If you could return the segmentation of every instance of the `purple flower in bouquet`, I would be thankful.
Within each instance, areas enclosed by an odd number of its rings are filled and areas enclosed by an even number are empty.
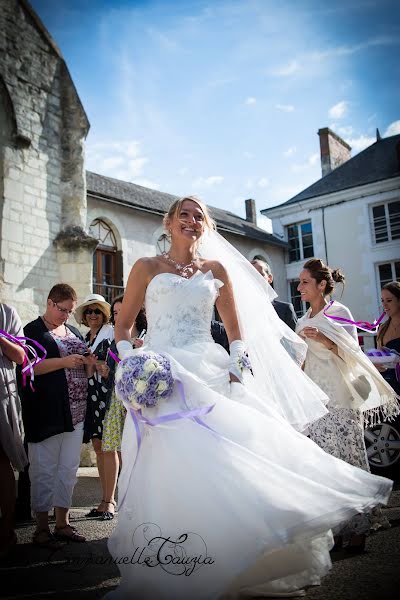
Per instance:
[[[244,352],[238,359],[237,363],[240,371],[241,372],[246,369],[251,370],[252,366],[249,357]]]
[[[155,406],[160,399],[166,399],[172,394],[174,381],[172,375],[170,362],[164,355],[148,351],[128,357],[120,362],[118,365],[115,378],[115,388],[117,397],[125,404],[135,409],[143,407]]]

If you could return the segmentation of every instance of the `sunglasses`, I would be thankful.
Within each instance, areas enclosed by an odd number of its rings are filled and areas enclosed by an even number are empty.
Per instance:
[[[86,309],[84,314],[87,315],[96,314],[94,315],[99,315],[103,314],[101,310],[97,308],[95,309]]]

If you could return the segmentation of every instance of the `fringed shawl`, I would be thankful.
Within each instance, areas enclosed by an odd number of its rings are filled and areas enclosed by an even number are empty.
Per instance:
[[[327,352],[339,371],[352,397],[352,404],[350,408],[358,409],[363,413],[365,426],[370,427],[384,420],[393,418],[400,413],[399,398],[393,389],[384,379],[360,348],[357,341],[343,326],[325,316],[322,310],[310,319],[311,308],[298,322],[296,332],[301,334],[301,330],[307,327],[317,327],[319,331],[336,344],[338,349],[338,355],[330,351],[322,344],[307,338],[308,351],[323,360],[327,360]],[[350,311],[343,305],[335,301],[329,311],[330,315],[353,319]]]

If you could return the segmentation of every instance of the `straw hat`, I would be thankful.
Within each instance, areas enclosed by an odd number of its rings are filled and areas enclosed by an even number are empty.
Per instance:
[[[102,295],[98,294],[92,293],[85,298],[84,302],[77,307],[74,314],[75,319],[78,324],[82,324],[83,320],[84,313],[87,307],[94,304],[98,305],[106,319],[106,322],[108,322],[110,318],[111,312],[111,307],[109,303],[105,299]]]

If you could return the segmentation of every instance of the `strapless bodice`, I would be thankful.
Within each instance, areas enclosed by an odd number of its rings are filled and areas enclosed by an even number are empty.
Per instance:
[[[156,349],[162,349],[170,346],[179,347],[201,342],[212,342],[210,328],[214,304],[219,292],[219,288],[224,284],[219,280],[215,279],[211,271],[204,273],[198,270],[189,280],[178,275],[170,273],[160,273],[151,280],[147,288],[145,298],[145,305],[148,328],[146,338],[146,346]]]

